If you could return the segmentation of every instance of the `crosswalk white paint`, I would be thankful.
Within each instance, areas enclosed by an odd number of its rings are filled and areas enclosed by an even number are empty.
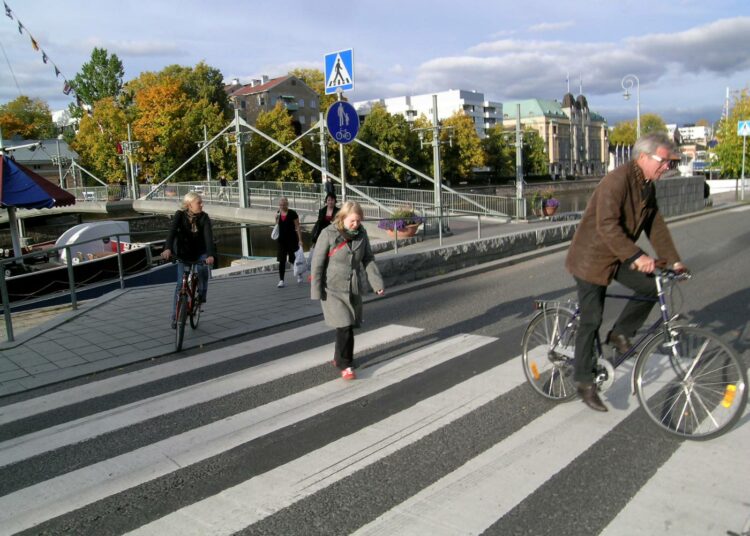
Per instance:
[[[232,393],[326,363],[332,358],[334,345],[330,344],[225,376],[102,412],[7,441],[0,445],[0,467],[67,445],[72,444],[170,412],[210,401]],[[391,341],[419,332],[419,329],[390,325],[360,335],[355,340],[355,351],[365,351]],[[288,339],[276,339],[277,344]]]
[[[374,392],[491,342],[492,338],[472,335],[459,335],[409,353],[396,360],[388,361],[359,371],[360,381],[347,383],[337,380],[295,394],[254,409],[138,449],[23,489],[0,498],[0,525],[19,531],[95,501],[193,464],[244,443]]]
[[[59,476],[0,497],[0,534],[12,534],[227,451],[233,448],[397,384],[421,372],[487,347],[496,338],[466,334],[443,339],[427,337],[420,348],[359,369],[357,382],[334,380]],[[607,413],[594,413],[577,401],[556,405],[501,441],[355,531],[357,535],[453,534],[480,534],[571,463],[637,409],[638,403],[629,390],[630,360],[617,369],[618,379],[604,396],[611,410]],[[322,490],[437,431],[525,382],[519,359],[513,359],[456,384],[386,418],[287,463],[164,516],[133,531],[132,535],[226,535],[241,530]],[[665,534],[692,535],[738,533],[750,522],[750,507],[746,482],[750,469],[750,415],[746,414],[735,431],[709,442],[684,442],[601,533],[606,536]],[[0,444],[0,467],[149,419],[181,408],[210,403],[218,397],[313,368],[331,359],[332,345],[323,345],[291,356],[14,439]],[[126,385],[131,387],[235,357],[273,347],[286,340],[299,340],[321,333],[322,326],[316,324],[160,366],[92,384],[12,406],[2,417],[6,423],[61,405],[82,402]],[[422,330],[403,326],[388,326],[357,335],[358,351],[386,345]]]

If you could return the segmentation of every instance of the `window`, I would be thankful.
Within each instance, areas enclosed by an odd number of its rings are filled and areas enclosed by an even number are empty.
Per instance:
[[[299,118],[299,122],[301,125],[305,125],[306,121],[306,117],[304,115],[300,115]]]
[[[300,108],[303,108],[305,104],[304,99],[300,98],[298,102]]]
[[[317,108],[317,104],[315,99],[312,99],[310,102],[310,107],[311,109],[315,109]]]

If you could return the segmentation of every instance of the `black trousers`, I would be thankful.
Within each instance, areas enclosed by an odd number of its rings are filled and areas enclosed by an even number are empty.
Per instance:
[[[590,283],[575,277],[580,311],[579,324],[575,344],[575,367],[574,378],[575,382],[591,383],[595,372],[595,337],[601,326],[607,287]],[[655,303],[651,301],[629,300],[613,326],[612,333],[633,337],[646,320]],[[654,278],[620,264],[613,279],[634,291],[634,295],[652,298],[658,296]]]
[[[337,367],[342,370],[352,366],[353,360],[354,337],[353,326],[349,326],[341,328],[336,328],[336,334],[334,359]]]

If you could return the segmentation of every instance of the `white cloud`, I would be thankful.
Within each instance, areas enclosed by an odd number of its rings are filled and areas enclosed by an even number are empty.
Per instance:
[[[529,27],[529,31],[536,32],[546,32],[557,31],[571,27],[575,25],[575,21],[561,21],[557,22],[548,22],[540,23],[533,25]]]

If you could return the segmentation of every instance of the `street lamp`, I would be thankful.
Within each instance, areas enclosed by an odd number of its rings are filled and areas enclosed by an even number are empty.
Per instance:
[[[636,137],[640,138],[641,134],[640,121],[640,83],[638,77],[632,74],[627,74],[622,80],[621,85],[624,90],[623,96],[625,100],[629,100],[630,96],[630,92],[635,82],[636,88]]]

